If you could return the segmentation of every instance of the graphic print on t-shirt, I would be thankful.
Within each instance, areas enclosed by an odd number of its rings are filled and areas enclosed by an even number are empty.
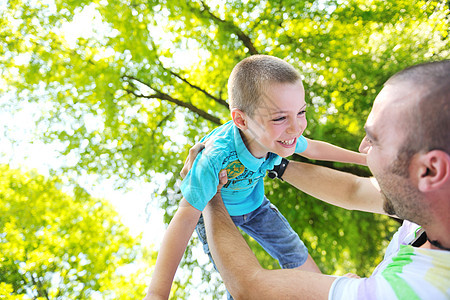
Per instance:
[[[233,179],[235,178],[244,172],[245,168],[245,166],[238,160],[236,160],[229,163],[226,168],[227,172],[228,180]]]
[[[263,176],[258,176],[253,172],[249,170],[237,159],[236,159],[227,164],[226,168],[228,178],[228,182],[224,186],[224,188],[237,191],[238,190],[242,190],[246,189],[253,188],[259,180],[263,178]]]

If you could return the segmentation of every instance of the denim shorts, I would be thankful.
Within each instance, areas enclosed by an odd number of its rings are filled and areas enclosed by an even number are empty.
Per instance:
[[[290,269],[298,267],[304,264],[308,256],[308,250],[295,231],[291,227],[285,218],[274,205],[270,203],[265,196],[263,202],[259,208],[247,214],[238,216],[230,216],[236,225],[254,239],[274,258],[278,261],[281,267]],[[196,227],[197,234],[203,245],[203,249],[215,266],[211,256],[206,238],[206,234],[202,215]]]

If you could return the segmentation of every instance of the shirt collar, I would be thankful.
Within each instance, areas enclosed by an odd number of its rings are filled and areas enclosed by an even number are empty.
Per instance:
[[[247,148],[241,136],[239,128],[234,124],[233,123],[234,133],[234,137],[235,147],[239,160],[245,167],[251,171],[256,172],[262,165],[265,162],[266,158],[257,158],[252,155]]]

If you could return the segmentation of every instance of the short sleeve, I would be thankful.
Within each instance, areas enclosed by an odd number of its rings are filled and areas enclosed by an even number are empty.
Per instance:
[[[357,300],[358,283],[361,279],[350,278],[346,277],[338,277],[332,284],[329,293],[328,300]]]
[[[212,160],[211,162],[211,157],[203,151],[199,154],[194,162],[192,167],[183,181],[180,187],[183,196],[192,206],[201,211],[205,208],[207,204],[215,194],[217,190],[218,181],[218,174],[220,170]]]
[[[415,285],[415,287],[421,289],[423,294],[424,291],[429,292],[429,295],[433,295],[432,289],[428,290],[428,284],[421,278],[420,274],[412,274],[403,270],[403,272],[399,273],[399,267],[396,262],[393,267],[395,275],[391,278],[387,277],[384,273],[369,277],[356,279],[357,278],[339,277],[334,281],[330,289],[328,300],[348,300],[371,299],[390,299],[394,300],[401,299],[425,299],[417,294],[418,291],[408,284],[412,277],[420,277],[420,283]],[[445,299],[438,296],[427,298],[426,299]]]
[[[297,154],[304,152],[306,149],[308,144],[306,139],[301,135],[297,140],[296,148],[295,149],[295,153],[299,153]]]

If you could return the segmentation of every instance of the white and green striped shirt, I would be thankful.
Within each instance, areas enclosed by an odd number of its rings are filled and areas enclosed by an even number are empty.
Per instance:
[[[369,278],[356,279],[344,277],[340,277],[334,281],[329,294],[329,300],[346,299],[344,300],[381,299],[398,299],[413,300],[417,299],[450,300],[450,251],[418,248],[408,245],[414,240],[416,233],[421,227],[409,221],[405,221],[394,236],[387,249],[383,260],[377,267]]]

